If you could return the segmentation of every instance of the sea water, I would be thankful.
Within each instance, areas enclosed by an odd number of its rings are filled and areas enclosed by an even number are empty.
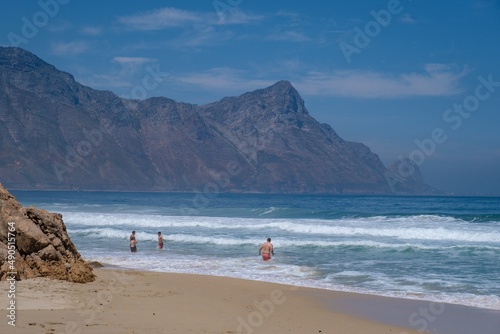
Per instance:
[[[13,193],[24,206],[32,205],[62,214],[69,235],[85,260],[140,270],[225,276],[319,288],[452,303],[500,310],[500,198],[474,197],[425,197],[217,194],[127,193],[97,192],[44,192],[14,191]],[[276,252],[271,261],[264,262],[258,254],[259,246],[271,237]],[[136,231],[138,253],[130,253],[129,238],[132,230]],[[166,243],[163,250],[157,249],[157,231],[162,231]]]

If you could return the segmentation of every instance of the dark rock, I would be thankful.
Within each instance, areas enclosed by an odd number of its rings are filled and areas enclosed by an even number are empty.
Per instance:
[[[93,262],[88,262],[88,265],[93,268],[102,268],[105,266],[103,265],[99,262],[95,261],[91,261]]]

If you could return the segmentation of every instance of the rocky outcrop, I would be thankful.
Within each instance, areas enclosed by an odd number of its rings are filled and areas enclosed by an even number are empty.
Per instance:
[[[37,277],[46,277],[80,283],[92,282],[96,278],[89,265],[84,261],[66,232],[66,227],[60,214],[52,213],[32,207],[26,208],[21,206],[17,200],[0,184],[0,280],[4,280],[12,276],[8,273],[14,272],[13,276],[20,280]],[[14,255],[15,259],[9,258],[9,254]],[[11,253],[14,248],[16,253]]]
[[[363,144],[343,140],[329,125],[319,123],[310,116],[300,95],[288,81],[280,81],[269,87],[201,106],[177,102],[162,96],[141,101],[120,98],[109,91],[97,91],[77,83],[71,75],[58,70],[22,48],[0,48],[0,174],[5,185],[13,189],[112,190],[143,191],[299,193],[362,194],[429,194],[423,180],[407,183],[404,179],[395,188],[386,179],[387,170],[376,154]]]
[[[443,195],[443,192],[429,186],[424,182],[423,177],[416,163],[410,159],[401,157],[401,158],[395,161],[387,167],[387,172],[385,173],[386,179],[391,188],[394,193],[421,193],[431,195]]]

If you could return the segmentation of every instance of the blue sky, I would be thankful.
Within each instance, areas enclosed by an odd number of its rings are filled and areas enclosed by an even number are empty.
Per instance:
[[[253,0],[179,1],[114,1],[41,0],[5,2],[0,22],[0,45],[19,45],[59,68],[74,75],[76,80],[95,89],[110,90],[123,97],[144,98],[162,96],[185,102],[202,104],[270,85],[279,80],[290,80],[301,94],[311,115],[319,121],[330,124],[344,139],[365,143],[387,164],[401,157],[409,157],[418,162],[426,181],[434,187],[454,193],[500,194],[500,1],[420,1],[416,0],[352,1],[257,1]],[[156,83],[144,85],[144,77],[157,75]]]

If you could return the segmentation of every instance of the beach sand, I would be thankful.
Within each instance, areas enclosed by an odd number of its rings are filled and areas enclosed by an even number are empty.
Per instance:
[[[334,333],[411,334],[420,333],[408,325],[401,327],[380,323],[355,314],[351,309],[352,305],[347,301],[359,299],[362,295],[290,286],[270,283],[223,277],[110,269],[94,269],[98,279],[93,283],[79,284],[42,278],[16,282],[16,327],[10,326],[6,317],[8,282],[0,282],[2,316],[0,322],[0,333],[204,333]],[[408,323],[409,314],[399,315],[401,324]],[[377,313],[378,303],[372,303],[373,314]],[[348,306],[345,311],[341,308],[344,302]]]

